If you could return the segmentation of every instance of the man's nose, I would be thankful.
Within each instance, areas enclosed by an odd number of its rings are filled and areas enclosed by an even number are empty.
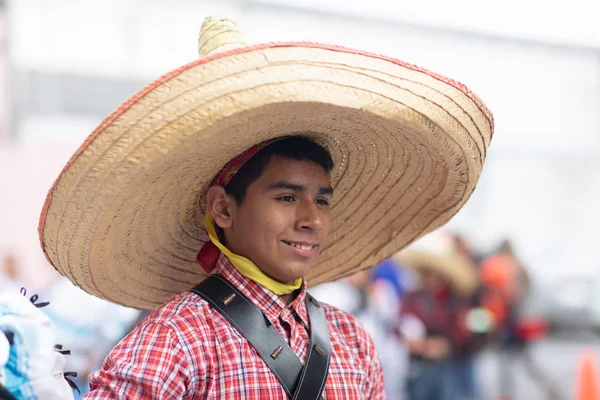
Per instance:
[[[322,213],[314,202],[315,201],[305,201],[301,206],[299,211],[298,220],[298,228],[302,230],[310,230],[314,232],[320,232],[323,228],[323,218]]]

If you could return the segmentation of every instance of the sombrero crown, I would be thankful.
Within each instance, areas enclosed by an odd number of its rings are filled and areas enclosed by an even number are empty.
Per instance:
[[[317,265],[313,267],[307,279],[311,285],[335,279],[373,265],[389,257],[414,240],[447,222],[466,203],[480,175],[493,129],[493,117],[483,103],[462,84],[395,59],[335,46],[311,43],[275,43],[247,46],[232,22],[225,18],[209,18],[204,22],[200,37],[201,59],[170,72],[133,96],[102,122],[74,154],[50,190],[41,217],[39,231],[42,247],[50,263],[61,273],[89,293],[127,306],[152,309],[173,295],[186,290],[206,277],[194,258],[207,239],[203,221],[205,192],[211,180],[229,160],[256,144],[279,137],[301,134],[328,148],[336,165],[331,178],[336,193],[331,208],[332,229]]]

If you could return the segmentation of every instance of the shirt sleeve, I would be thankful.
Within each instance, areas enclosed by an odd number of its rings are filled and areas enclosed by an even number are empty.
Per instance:
[[[151,323],[144,323],[137,328],[113,349],[104,362],[103,369],[90,375],[90,392],[82,398],[86,400],[107,399],[147,400],[152,399],[182,399],[191,391],[188,365],[181,346],[172,328],[161,324]]]

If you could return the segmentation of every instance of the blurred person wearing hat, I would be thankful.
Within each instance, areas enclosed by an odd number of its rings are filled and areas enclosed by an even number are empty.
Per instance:
[[[515,371],[514,367],[517,362],[522,362],[531,378],[540,386],[548,399],[557,399],[561,396],[551,377],[547,376],[543,368],[535,360],[530,350],[533,343],[542,339],[547,335],[548,329],[547,323],[543,318],[527,315],[524,311],[524,305],[532,286],[530,274],[525,266],[518,256],[510,239],[503,239],[495,251],[483,260],[480,267],[480,278],[483,286],[482,295],[482,301],[492,312],[497,320],[496,339],[499,345],[499,398],[507,400],[513,399],[515,395]]]
[[[492,312],[497,322],[497,338],[500,344],[504,349],[521,351],[525,343],[517,334],[521,307],[530,289],[530,279],[527,270],[515,254],[512,243],[508,240],[503,240],[498,248],[491,254],[482,260],[479,270],[480,280],[482,284],[482,301]],[[501,385],[505,388],[510,385]]]
[[[469,260],[459,253],[439,254],[410,250],[400,253],[397,257],[404,266],[419,272],[422,278],[421,288],[406,296],[402,303],[400,333],[406,342],[410,355],[410,367],[407,380],[407,395],[410,400],[446,399],[451,400],[480,398],[475,382],[473,353],[481,348],[485,341],[485,336],[491,329],[492,320],[490,314],[472,304],[471,297],[475,292],[478,284],[475,269]]]
[[[448,235],[454,249],[460,254],[470,260],[475,268],[478,268],[484,256],[478,252],[477,252],[475,247],[469,242],[466,237],[456,232],[448,232]]]
[[[307,43],[276,43],[248,46],[232,21],[215,16],[204,21],[200,37],[200,59],[163,76],[122,105],[99,126],[73,156],[49,192],[41,217],[39,231],[43,251],[56,269],[88,293],[130,307],[155,311],[113,349],[100,372],[92,374],[89,399],[112,398],[142,399],[213,398],[385,399],[380,362],[371,339],[357,319],[306,294],[307,286],[330,281],[369,268],[450,219],[470,197],[480,174],[493,131],[492,114],[473,93],[461,84],[402,61],[336,46]]]

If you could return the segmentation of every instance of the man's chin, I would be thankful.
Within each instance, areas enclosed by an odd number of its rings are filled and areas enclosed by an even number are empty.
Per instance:
[[[289,272],[285,274],[278,274],[275,276],[271,277],[279,282],[281,282],[290,285],[294,283],[299,279],[303,279],[307,276],[310,269],[310,265],[300,265],[294,264],[296,265],[290,265],[284,270]]]

